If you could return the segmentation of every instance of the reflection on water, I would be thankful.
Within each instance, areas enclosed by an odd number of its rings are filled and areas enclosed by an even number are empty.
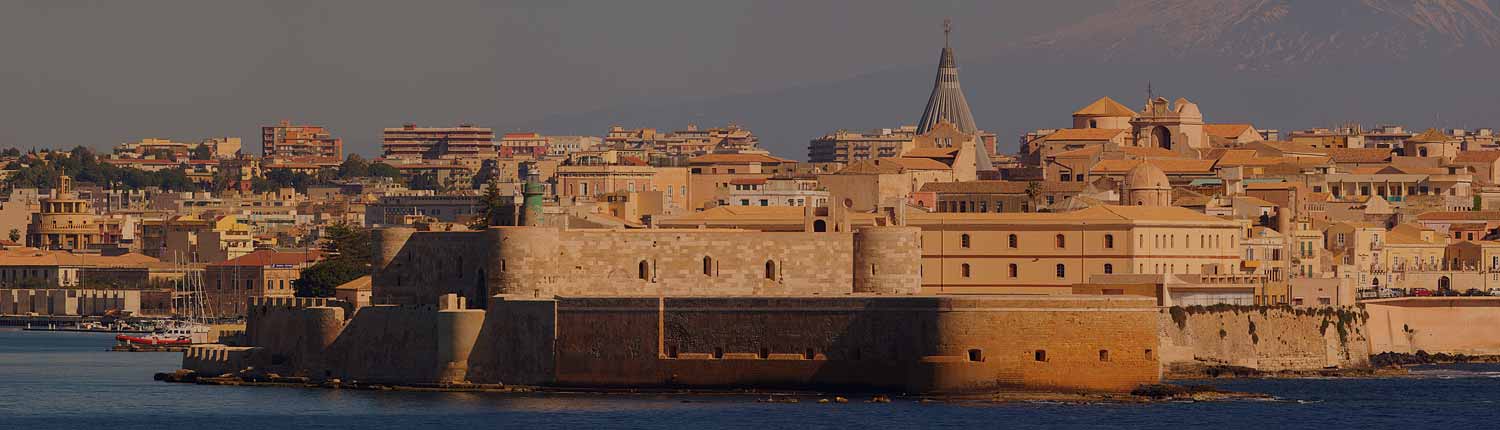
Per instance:
[[[1172,426],[1230,428],[1460,427],[1490,426],[1500,416],[1492,399],[1500,398],[1500,365],[1468,365],[1420,367],[1410,377],[1379,379],[1271,380],[1228,380],[1198,381],[1234,390],[1271,393],[1281,400],[1213,403],[1107,404],[1080,405],[1037,403],[922,403],[900,399],[890,404],[820,404],[808,400],[795,404],[757,402],[762,396],[686,396],[651,394],[495,393],[394,392],[266,387],[224,387],[152,382],[152,373],[175,368],[181,359],[178,353],[114,353],[105,351],[114,342],[108,334],[27,332],[0,328],[0,428],[218,429],[313,428],[419,428],[427,425],[538,428],[815,428],[1007,427],[1126,428]]]

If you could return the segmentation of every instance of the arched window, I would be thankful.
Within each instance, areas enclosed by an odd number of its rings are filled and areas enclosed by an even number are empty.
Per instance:
[[[971,266],[966,263],[961,264],[961,275],[963,278],[967,278],[971,277]]]
[[[1011,233],[1008,237],[1008,248],[1018,248],[1018,240],[1017,235]]]
[[[961,234],[961,248],[970,248],[971,244],[971,239],[969,234]]]
[[[826,232],[827,230],[826,224],[825,220],[816,220],[813,224],[813,232]]]
[[[639,279],[644,280],[650,280],[650,268],[649,263],[645,260],[641,260],[638,264],[638,275]]]
[[[1112,234],[1106,234],[1104,237],[1105,248],[1110,248],[1110,249],[1114,248],[1114,238]]]
[[[1018,265],[1013,263],[1008,265],[1008,276],[1011,278],[1016,278],[1018,275]]]
[[[1066,248],[1066,240],[1064,234],[1056,234],[1055,237],[1055,246],[1058,248]]]
[[[766,279],[773,280],[777,279],[777,269],[776,262],[772,260],[767,260],[765,263],[765,275]]]
[[[1103,267],[1103,273],[1106,274],[1112,274],[1113,272],[1113,268],[1112,264],[1106,263]]]
[[[1058,264],[1055,266],[1056,278],[1062,279],[1066,277],[1066,266],[1063,264]]]
[[[714,271],[713,269],[714,263],[712,258],[706,255],[703,259],[703,274],[707,276],[713,276]]]

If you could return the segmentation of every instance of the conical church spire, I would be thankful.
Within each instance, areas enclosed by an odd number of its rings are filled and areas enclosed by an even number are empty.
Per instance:
[[[918,134],[925,133],[941,121],[951,122],[960,130],[966,133],[976,133],[977,129],[968,105],[959,85],[956,59],[950,44],[951,20],[944,20],[945,45],[941,52],[937,76],[929,99],[917,129]]]

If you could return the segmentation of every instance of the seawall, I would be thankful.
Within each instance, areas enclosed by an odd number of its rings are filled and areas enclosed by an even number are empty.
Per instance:
[[[1204,306],[1163,308],[1159,313],[1162,347],[1162,364],[1169,369],[1188,367],[1196,365],[1244,367],[1262,371],[1300,371],[1333,368],[1367,367],[1370,350],[1366,325],[1368,314],[1360,308],[1305,308],[1235,306]]]
[[[1369,328],[1372,353],[1413,353],[1418,352],[1479,355],[1500,355],[1500,297],[1411,297],[1365,301],[1365,307],[1370,316]]]
[[[568,387],[751,388],[870,390],[913,393],[951,393],[1008,391],[1123,392],[1160,381],[1158,319],[1152,298],[1089,296],[896,296],[856,295],[836,297],[535,297],[502,295],[491,298],[486,309],[441,309],[432,305],[380,305],[361,308],[345,323],[340,308],[331,306],[265,305],[254,308],[248,321],[253,348],[236,354],[204,350],[185,357],[184,368],[215,374],[240,364],[290,376],[399,385],[461,383]]]

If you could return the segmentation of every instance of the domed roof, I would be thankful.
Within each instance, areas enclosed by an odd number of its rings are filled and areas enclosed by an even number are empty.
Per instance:
[[[1142,161],[1135,167],[1130,170],[1124,177],[1124,188],[1127,190],[1170,190],[1171,188],[1166,175],[1162,170],[1151,163],[1146,161]]]

